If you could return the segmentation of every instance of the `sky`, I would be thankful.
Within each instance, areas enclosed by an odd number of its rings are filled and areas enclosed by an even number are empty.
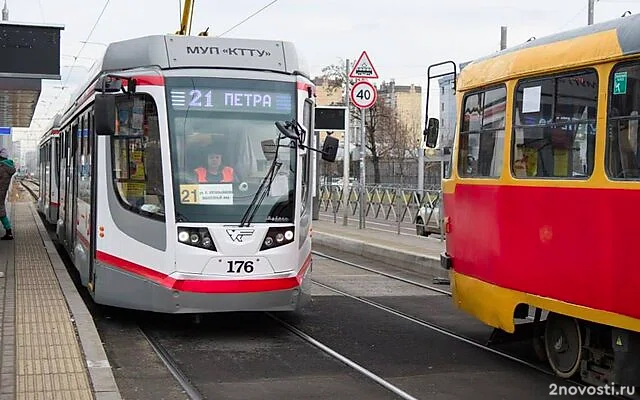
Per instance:
[[[533,1],[511,0],[357,0],[195,0],[191,33],[195,35],[209,27],[209,36],[285,40],[294,42],[305,57],[312,76],[319,76],[323,67],[348,59],[353,63],[363,51],[367,52],[380,77],[375,83],[395,79],[396,83],[426,86],[426,72],[428,65],[449,59],[459,63],[499,51],[501,27],[507,25],[507,46],[514,46],[534,37],[539,37],[588,24],[588,0],[539,0]],[[23,136],[40,135],[51,118],[75,89],[86,79],[89,68],[104,53],[107,43],[145,35],[172,33],[179,29],[181,0],[7,0],[10,21],[64,25],[61,35],[61,81],[43,80],[43,89],[30,129],[22,131]],[[640,13],[640,0],[596,0],[594,18],[595,23],[619,17],[627,10],[634,14]],[[430,94],[437,99],[437,81],[432,80]],[[263,9],[243,23],[246,18]]]

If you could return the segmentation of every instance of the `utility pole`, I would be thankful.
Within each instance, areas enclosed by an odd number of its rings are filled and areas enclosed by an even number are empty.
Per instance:
[[[588,0],[588,25],[592,25],[594,22],[594,10],[595,0]]]
[[[501,33],[500,50],[502,50],[506,49],[507,45],[507,27],[505,26],[501,26]]]
[[[366,110],[361,108],[361,147],[360,170],[360,202],[359,206],[360,212],[359,229],[364,229],[366,226],[365,220],[366,212],[365,208],[367,195],[365,181],[366,183],[366,125],[365,121],[366,115]]]
[[[419,131],[417,135],[420,135],[420,140],[418,146],[418,177],[417,188],[419,195],[419,202],[423,202],[422,201],[424,194],[424,178],[425,160],[425,156],[424,137]],[[425,93],[422,89],[421,94]],[[428,119],[428,115],[424,117]],[[424,121],[421,125],[425,125]]]
[[[343,225],[347,227],[348,223],[349,189],[349,170],[350,156],[349,152],[350,146],[350,142],[349,138],[350,134],[349,130],[350,128],[350,108],[349,85],[349,75],[350,71],[349,62],[349,58],[346,61],[345,86],[344,99],[344,103],[346,107],[345,118],[344,144],[343,159],[343,193],[342,197],[343,207]]]

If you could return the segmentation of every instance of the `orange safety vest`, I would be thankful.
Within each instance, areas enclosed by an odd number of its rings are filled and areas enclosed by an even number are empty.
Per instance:
[[[222,177],[221,182],[226,183],[233,182],[233,168],[229,167],[224,167],[222,170]],[[197,174],[199,183],[207,183],[207,169],[203,167],[194,169],[196,174]]]

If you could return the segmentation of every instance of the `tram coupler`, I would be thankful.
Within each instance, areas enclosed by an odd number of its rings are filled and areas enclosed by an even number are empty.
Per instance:
[[[612,328],[611,333],[612,346],[614,354],[613,373],[613,381],[617,386],[636,387],[640,387],[640,334],[622,329]]]

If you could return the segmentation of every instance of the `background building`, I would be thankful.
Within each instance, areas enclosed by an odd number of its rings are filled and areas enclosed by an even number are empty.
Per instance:
[[[440,133],[436,149],[440,149],[444,147],[452,147],[453,145],[457,119],[455,94],[453,82],[453,75],[449,76],[446,76],[439,79],[439,105],[439,117],[440,123],[439,127]]]

